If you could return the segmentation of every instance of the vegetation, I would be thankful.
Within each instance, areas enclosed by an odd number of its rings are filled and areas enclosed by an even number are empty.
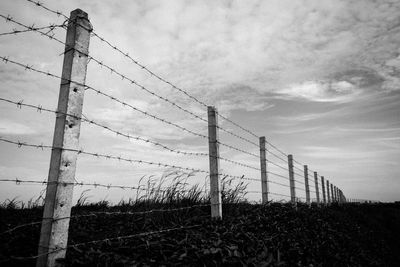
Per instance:
[[[209,215],[209,207],[199,206],[189,209],[161,212],[156,210],[206,204],[208,199],[199,185],[188,188],[185,175],[178,177],[167,176],[158,182],[150,177],[145,182],[145,191],[139,190],[135,198],[120,202],[116,207],[105,201],[89,204],[87,194],[83,194],[72,211],[73,215],[86,215],[98,211],[121,212],[121,214],[108,215],[99,213],[94,216],[78,217],[72,218],[70,224],[69,245],[95,240],[111,239],[107,241],[68,248],[65,265],[70,266],[167,266],[171,265],[192,266],[396,266],[400,260],[400,204],[333,205],[329,207],[308,206],[299,204],[297,208],[285,203],[271,203],[267,205],[249,204],[244,199],[246,186],[242,183],[234,184],[228,179],[224,179],[224,220],[210,220]],[[5,202],[0,209],[0,266],[33,266],[36,260],[16,258],[36,255],[40,225],[25,227],[9,233],[3,232],[18,225],[40,220],[42,215],[42,207],[33,205],[19,208],[15,199]],[[141,233],[181,227],[188,227],[180,230],[143,235]],[[174,181],[167,191],[160,191],[167,179]],[[146,213],[128,215],[123,212],[136,212],[154,210]],[[130,238],[112,239],[112,237],[136,235]]]

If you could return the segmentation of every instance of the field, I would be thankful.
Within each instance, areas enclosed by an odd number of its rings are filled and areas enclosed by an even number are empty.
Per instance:
[[[219,221],[209,219],[209,207],[201,206],[176,211],[162,212],[158,211],[127,215],[127,211],[137,212],[141,210],[173,208],[203,204],[189,199],[182,199],[178,202],[162,203],[148,203],[144,200],[133,203],[122,203],[118,206],[109,206],[107,202],[92,204],[81,203],[73,208],[73,215],[79,215],[102,211],[113,212],[121,210],[121,214],[110,215],[98,213],[94,216],[72,218],[70,224],[69,245],[95,240],[109,239],[104,241],[70,247],[67,252],[66,266],[167,266],[171,265],[192,266],[399,266],[400,258],[400,204],[356,204],[332,205],[324,208],[299,204],[297,210],[289,204],[272,203],[268,205],[259,205],[242,202],[237,203],[225,201],[223,220]],[[34,266],[36,260],[17,257],[36,256],[40,225],[24,227],[8,233],[3,233],[7,230],[21,224],[40,220],[43,210],[39,207],[19,209],[11,205],[3,205],[0,211],[1,240],[0,245],[0,260],[2,266]],[[157,232],[161,229],[181,228],[173,231]],[[134,235],[128,238],[111,238],[128,235]],[[147,234],[152,231],[156,233]]]

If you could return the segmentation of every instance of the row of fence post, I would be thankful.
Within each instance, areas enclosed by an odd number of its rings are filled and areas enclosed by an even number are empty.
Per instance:
[[[219,160],[218,119],[216,107],[208,106],[208,122],[209,144],[209,156],[210,178],[211,217],[222,219],[222,209],[220,185]],[[260,167],[262,203],[264,204],[268,203],[269,199],[268,173],[267,168],[267,159],[266,138],[263,136],[259,138],[260,158]],[[341,203],[345,202],[344,196],[341,190],[332,184],[329,180],[325,180],[324,176],[321,176],[321,187],[323,200],[322,204]],[[294,164],[293,155],[288,155],[288,172],[290,187],[290,200],[293,204],[297,203],[295,179]],[[306,203],[310,205],[311,201],[308,165],[304,165],[304,180],[306,199]],[[316,199],[316,203],[320,204],[320,197],[318,177],[318,173],[314,171],[314,179]]]
[[[57,218],[69,218],[71,213],[73,190],[77,156],[75,152],[61,149],[65,147],[79,149],[80,119],[82,115],[83,98],[85,89],[83,85],[85,84],[91,26],[87,13],[78,9],[72,11],[68,24],[62,74],[58,104],[59,113],[56,118],[56,122],[53,140],[53,148],[51,157],[42,224],[38,252],[37,267],[57,265],[57,261],[65,258],[68,238],[69,219],[58,220]],[[208,107],[208,125],[211,211],[211,218],[222,218],[222,206],[220,176],[218,127],[217,110],[213,107]],[[259,141],[260,149],[260,159],[262,203],[266,204],[269,200],[266,141],[265,137],[260,137]],[[345,202],[343,192],[331,184],[331,195],[329,191],[329,181],[326,181],[328,200],[326,202],[324,177],[321,177],[322,196],[324,205],[332,201]],[[293,156],[288,154],[288,161],[291,203],[297,203],[293,165]],[[306,202],[311,203],[308,175],[308,167],[304,166]],[[318,175],[314,171],[314,176],[316,192],[316,202],[320,203],[318,180]],[[72,114],[75,116],[69,116],[65,114]]]

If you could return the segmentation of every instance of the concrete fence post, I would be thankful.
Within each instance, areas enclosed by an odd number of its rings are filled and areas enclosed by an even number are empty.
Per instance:
[[[220,187],[219,166],[219,154],[218,131],[218,126],[217,111],[214,107],[208,106],[208,126],[209,148],[209,156],[210,178],[210,187],[211,209],[211,217],[213,218],[222,219],[222,204]]]
[[[70,218],[77,158],[78,152],[63,150],[63,148],[75,149],[79,149],[80,119],[82,113],[88,57],[90,34],[92,27],[88,19],[88,14],[78,8],[71,12],[68,24],[61,82],[58,103],[58,112],[56,119],[55,126],[48,178],[38,251],[38,256],[36,264],[37,267],[49,266],[55,266],[65,258],[68,239],[69,219],[57,219],[59,218]],[[70,114],[75,116],[68,116],[65,114]]]
[[[306,198],[306,202],[309,206],[311,204],[310,199],[310,191],[309,187],[308,170],[308,166],[306,165],[304,165],[304,172],[305,186]]]
[[[336,186],[334,186],[335,197],[335,201],[339,203],[340,202],[339,199],[338,191]]]
[[[320,202],[319,190],[318,181],[318,176],[317,172],[314,172],[314,180],[315,184],[316,196],[316,201],[318,205]]]
[[[268,203],[268,182],[267,169],[266,150],[266,140],[264,136],[259,138],[260,152],[260,161],[261,177],[262,197],[262,203],[264,204]]]
[[[325,185],[324,176],[321,176],[321,184],[322,190],[323,202],[325,206],[327,203],[326,198]]]
[[[292,155],[288,155],[288,168],[289,172],[290,190],[291,201],[294,205],[295,204],[297,203],[296,199],[295,184],[294,178],[293,161],[293,157]]]
[[[329,204],[331,203],[330,190],[330,185],[329,180],[326,180],[326,185],[327,199],[327,203]]]

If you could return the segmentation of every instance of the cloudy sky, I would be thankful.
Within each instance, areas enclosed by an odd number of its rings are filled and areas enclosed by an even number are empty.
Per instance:
[[[389,201],[399,200],[400,184],[400,47],[400,1],[337,0],[325,1],[119,1],[47,1],[43,4],[67,14],[78,7],[86,11],[95,31],[156,73],[209,105],[215,105],[220,113],[267,140],[340,187],[349,198]],[[124,133],[147,138],[184,151],[208,153],[207,141],[151,118],[87,90],[85,96],[83,112],[86,117]],[[87,84],[143,110],[202,134],[207,134],[207,124],[154,97],[91,61],[88,66]],[[82,122],[80,147],[88,151],[208,170],[208,157],[177,155],[144,142],[129,140],[103,129]],[[60,80],[31,72],[10,63],[0,62],[0,97],[56,110]],[[57,75],[61,75],[63,45],[36,32],[0,36],[0,55]],[[54,115],[0,101],[0,136],[9,140],[51,145],[55,119]],[[91,55],[160,95],[166,97],[203,118],[207,116],[206,109],[165,83],[159,81],[96,38],[92,36],[89,50]],[[159,177],[168,169],[79,156],[76,178],[80,181],[134,186],[143,175]],[[0,142],[0,179],[45,180],[48,172],[50,152]],[[48,12],[24,0],[5,0],[0,2],[0,13],[26,25],[38,27],[64,23],[64,19]],[[19,185],[1,182],[0,201],[15,197],[23,201],[38,195],[43,185]],[[256,167],[260,164],[257,158],[221,147],[221,156]],[[259,178],[259,172],[221,161],[222,172],[234,175]],[[89,193],[93,199],[106,198],[113,201],[131,195],[127,191],[92,189]],[[220,141],[255,154],[259,153],[258,147],[221,132]],[[220,119],[221,126],[256,143],[258,139]],[[9,32],[22,27],[2,19],[0,23],[0,33]],[[289,195],[289,189],[271,184],[271,191]],[[52,32],[58,39],[65,40],[66,30],[59,28]],[[187,182],[204,184],[205,175],[197,175]],[[249,190],[259,191],[259,183],[249,184]],[[270,155],[270,160],[285,166],[284,162]],[[271,180],[284,183],[288,182],[272,175]],[[271,171],[288,175],[273,167],[269,166]],[[77,188],[75,198],[85,189]],[[259,194],[251,195],[250,199],[259,199]]]

